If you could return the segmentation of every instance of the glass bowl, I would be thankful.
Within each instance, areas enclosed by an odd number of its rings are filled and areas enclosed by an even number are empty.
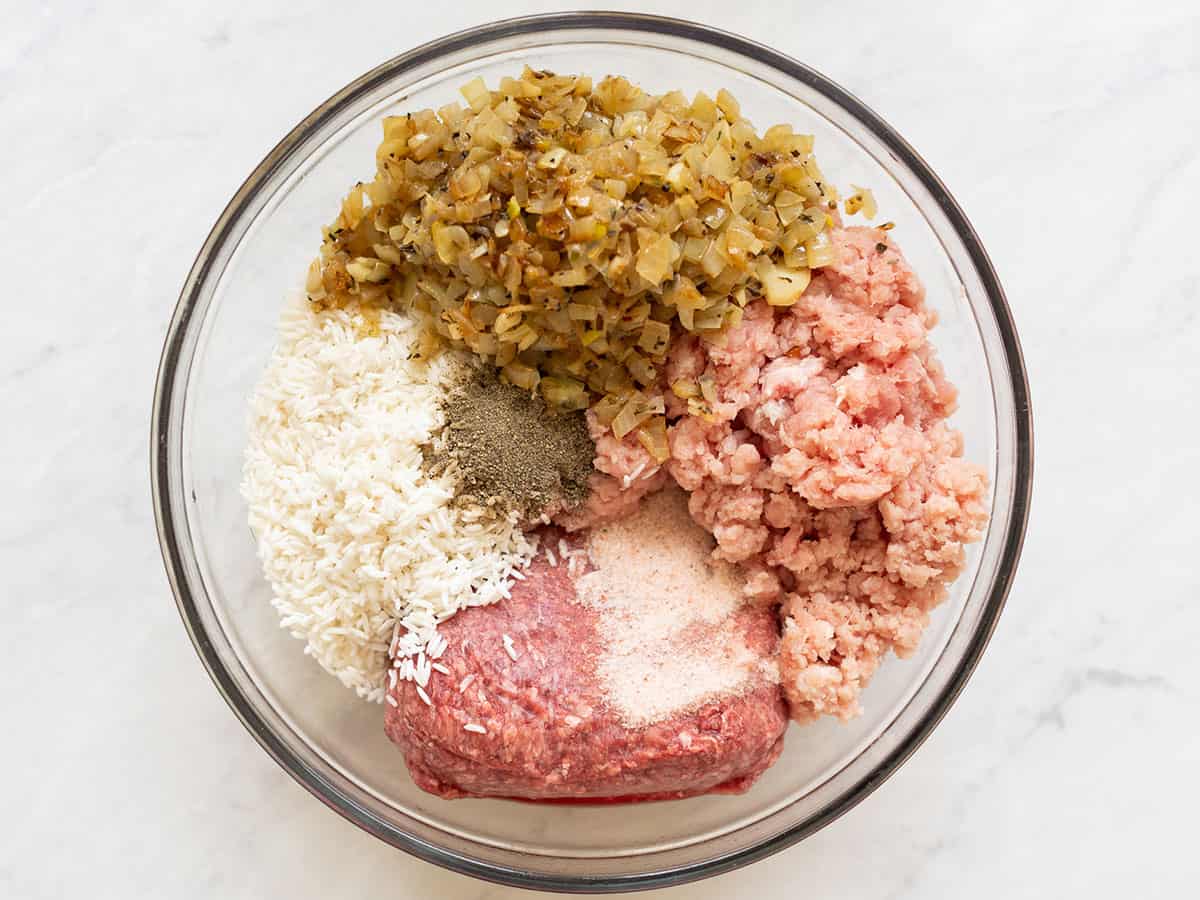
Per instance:
[[[470,875],[519,886],[564,891],[615,891],[669,885],[728,871],[803,839],[862,800],[909,756],[941,718],[976,664],[1000,613],[1019,556],[1031,484],[1031,425],[1026,378],[1010,314],[989,259],[963,213],[927,165],[880,117],[822,75],[772,50],[696,24],[637,15],[573,13],[504,21],[435,41],[385,63],[347,86],[292,130],[256,169],[226,207],[197,257],[178,302],[162,356],[153,410],[152,481],[160,543],[178,607],[200,657],[229,705],[267,752],[304,787],[359,827],[423,859]],[[370,180],[382,115],[445,104],[476,74],[491,82],[526,65],[568,72],[623,74],[654,92],[730,89],[759,128],[782,121],[815,135],[821,166],[841,184],[870,185],[903,250],[926,282],[930,303],[941,317],[934,339],[947,371],[962,393],[955,424],[964,432],[966,456],[988,466],[992,522],[912,659],[887,661],[864,695],[865,714],[849,724],[827,721],[790,731],[784,756],[748,794],[625,807],[541,805],[489,800],[443,801],[417,790],[382,730],[382,708],[360,702],[301,652],[301,645],[280,629],[255,554],[239,486],[249,395],[271,351],[283,298],[297,288],[344,193],[357,179]]]

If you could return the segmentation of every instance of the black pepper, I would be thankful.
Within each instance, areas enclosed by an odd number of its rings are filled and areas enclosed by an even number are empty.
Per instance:
[[[463,381],[448,393],[442,404],[446,422],[444,437],[446,459],[428,459],[430,466],[441,469],[451,460],[460,482],[460,500],[515,511],[528,522],[548,511],[577,506],[587,498],[595,451],[582,411],[552,411],[540,397],[501,381],[492,366],[472,366],[466,371]]]

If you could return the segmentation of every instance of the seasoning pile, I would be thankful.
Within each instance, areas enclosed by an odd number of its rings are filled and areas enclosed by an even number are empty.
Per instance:
[[[634,515],[594,528],[588,539],[588,551],[593,569],[576,580],[579,602],[597,611],[599,632],[604,644],[596,662],[597,671],[614,711],[625,726],[634,728],[662,721],[696,707],[706,700],[736,695],[766,678],[778,682],[778,667],[747,646],[744,630],[730,625],[746,604],[737,572],[731,564],[710,561],[712,539],[689,518],[686,494],[671,487],[647,499]]]
[[[471,365],[468,375],[442,398],[442,410],[446,425],[442,442],[446,463],[452,463],[459,485],[461,502],[516,512],[527,523],[576,507],[586,499],[595,450],[582,413],[549,408],[540,397],[501,380],[492,366]],[[443,461],[434,456],[432,463],[436,469]]]

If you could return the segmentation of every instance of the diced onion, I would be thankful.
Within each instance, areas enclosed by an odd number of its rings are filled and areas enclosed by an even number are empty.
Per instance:
[[[534,367],[515,361],[510,363],[501,370],[503,376],[512,384],[523,389],[532,390],[538,386],[540,375]]]
[[[606,394],[597,401],[592,407],[592,412],[603,426],[607,426],[611,424],[626,402],[627,398],[614,394]]]
[[[482,78],[477,77],[461,87],[461,92],[473,110],[477,113],[483,110],[490,103],[491,96]]]
[[[538,168],[545,170],[555,170],[562,164],[569,152],[564,147],[554,147],[541,155],[537,162]]]
[[[359,257],[346,265],[346,271],[356,282],[379,283],[389,280],[391,273],[391,266],[379,259],[365,258]]]
[[[670,456],[670,451],[665,419],[661,416],[655,416],[637,429],[638,440],[651,456],[659,463],[665,462]]]
[[[649,418],[657,414],[662,414],[664,410],[661,397],[652,399],[639,392],[633,392],[612,421],[612,429],[614,434],[618,439],[622,439]]]
[[[797,302],[811,281],[811,271],[807,268],[792,269],[773,264],[765,259],[760,261],[758,272],[767,303],[772,306],[792,306]]]
[[[827,232],[821,232],[804,243],[807,259],[808,268],[817,268],[829,265],[836,261],[836,248],[833,244]]]
[[[853,215],[861,211],[866,219],[872,220],[877,213],[877,205],[872,192],[868,189],[852,185],[855,193],[845,199],[843,206],[847,215]]]
[[[638,345],[642,350],[653,355],[659,355],[665,352],[669,344],[671,333],[670,326],[664,323],[655,321],[647,321],[643,326]]]
[[[657,379],[657,372],[654,366],[643,356],[635,352],[629,354],[625,360],[625,366],[636,381],[643,385],[652,385]]]
[[[547,376],[541,379],[539,387],[543,396],[548,404],[566,410],[586,409],[589,404],[588,394],[583,384],[573,379]]]
[[[837,195],[812,156],[813,139],[781,124],[759,135],[730,93],[651,96],[622,77],[593,80],[528,69],[518,77],[503,77],[494,92],[478,77],[461,88],[467,106],[455,103],[384,119],[374,179],[350,189],[304,282],[308,297],[324,305],[392,303],[420,317],[426,332],[421,351],[430,355],[443,346],[471,352],[501,369],[504,379],[571,409],[593,404],[622,436],[644,425],[651,409],[672,339],[684,332],[718,344],[754,298],[782,308],[797,303],[815,269],[835,262],[833,210]],[[698,416],[712,416],[712,405],[687,378],[671,386]],[[843,206],[847,215],[876,213],[871,191],[856,187]],[[657,424],[638,433],[657,435]]]
[[[653,285],[658,285],[668,278],[673,272],[672,264],[678,252],[674,243],[668,235],[658,235],[648,242],[638,253],[636,267],[637,272],[648,282]]]

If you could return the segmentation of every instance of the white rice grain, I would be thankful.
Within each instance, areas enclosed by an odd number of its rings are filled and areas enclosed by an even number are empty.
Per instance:
[[[502,635],[502,641],[505,651],[512,661],[516,661],[518,657],[513,640],[507,633]]]

